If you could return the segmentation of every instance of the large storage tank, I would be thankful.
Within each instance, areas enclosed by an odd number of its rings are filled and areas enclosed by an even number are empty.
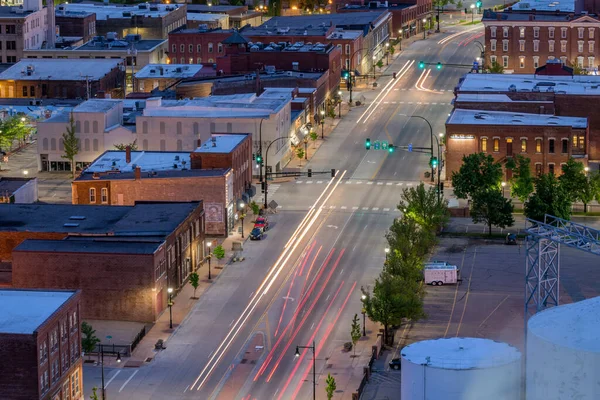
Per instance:
[[[484,399],[505,400],[519,399],[521,395],[521,354],[516,348],[504,343],[486,339],[472,338],[451,338],[422,341],[403,347],[401,354],[401,365],[402,375],[401,396],[402,400],[480,400]]]
[[[527,400],[559,400],[563,399],[592,400],[600,400],[600,296],[590,299],[545,310],[530,318],[528,322],[527,345],[526,384]]]

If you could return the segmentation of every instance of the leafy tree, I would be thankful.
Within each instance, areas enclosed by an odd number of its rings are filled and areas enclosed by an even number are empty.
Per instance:
[[[510,200],[505,198],[500,190],[494,189],[479,192],[474,196],[471,211],[471,215],[474,223],[484,222],[488,227],[490,237],[492,233],[492,226],[496,226],[504,228],[514,225],[514,219],[512,215],[513,210],[513,206]]]
[[[448,204],[446,200],[442,199],[438,195],[436,188],[432,187],[425,188],[424,182],[415,188],[406,188],[403,190],[400,202],[397,207],[404,215],[413,220],[424,229],[435,232],[442,227],[449,220],[449,215]]]
[[[490,67],[488,68],[488,72],[494,74],[503,74],[504,72],[504,67],[500,64],[498,62],[494,61],[495,62],[492,62]]]
[[[568,66],[573,69],[573,75],[588,75],[588,71],[581,67],[575,62],[571,60],[567,62]]]
[[[305,152],[303,148],[299,147],[296,150],[296,155],[300,161],[301,160],[304,159],[305,155]]]
[[[313,141],[313,148],[316,148],[316,141],[318,138],[318,133],[316,131],[312,130],[311,130],[309,134],[310,139]]]
[[[395,51],[394,45],[390,45],[389,49],[388,47],[388,53],[389,51],[390,55],[392,55],[396,52]]]
[[[331,400],[335,391],[337,388],[335,379],[329,372],[328,375],[326,379],[326,388],[325,388],[328,400]]]
[[[449,4],[455,4],[454,0],[434,0],[433,2],[433,6],[435,10],[439,9],[443,12],[444,11],[444,7],[448,5]],[[458,9],[458,4],[457,7]]]
[[[456,9],[459,10],[463,9],[464,6],[462,1],[460,0],[457,2],[456,3]]]
[[[97,393],[98,388],[97,387],[93,387],[92,390],[92,394],[90,396],[90,400],[98,400],[98,396]]]
[[[521,155],[517,155],[505,165],[508,168],[513,169],[514,173],[510,182],[511,184],[511,196],[517,198],[524,203],[530,196],[534,189],[534,179],[531,174],[530,165],[530,159]]]
[[[484,191],[495,188],[500,188],[503,173],[501,165],[494,162],[493,156],[483,153],[476,153],[463,156],[463,163],[458,172],[452,172],[452,183],[455,195],[460,199],[473,198],[476,193],[480,191]]]
[[[221,244],[215,247],[213,251],[213,255],[219,260],[223,259],[225,255],[225,251]]]
[[[588,205],[591,201],[600,196],[600,189],[598,177],[598,173],[586,176],[583,186],[579,189],[579,199],[584,205],[584,213],[587,213],[588,209]]]
[[[71,164],[71,176],[74,177],[75,171],[75,157],[78,153],[79,149],[79,140],[76,136],[75,131],[75,126],[73,113],[71,113],[69,124],[70,125],[66,128],[66,132],[62,134],[63,139],[64,153],[61,157],[69,160]]]
[[[524,205],[524,213],[526,217],[538,221],[544,221],[545,214],[547,214],[564,219],[569,219],[571,212],[571,202],[569,197],[564,188],[553,174],[543,174],[535,180],[535,193],[531,195]]]
[[[377,67],[381,69],[382,67],[383,69],[384,64],[382,60],[380,59],[376,64]]]
[[[364,299],[362,299],[363,305],[367,314],[371,320],[381,323],[384,327],[384,343],[388,344],[388,340],[389,328],[393,325],[401,325],[403,318],[415,320],[424,317],[422,295],[420,289],[422,286],[420,282],[411,281],[398,276],[392,275],[384,270],[375,281],[373,292],[371,293],[363,289]]]
[[[581,196],[581,191],[587,180],[586,177],[583,164],[570,157],[566,164],[562,165],[562,175],[557,179],[569,197],[571,202],[577,201]]]
[[[253,200],[250,204],[250,208],[251,208],[254,215],[259,215],[260,211],[260,206],[254,201]]]
[[[94,351],[97,344],[100,343],[100,339],[95,336],[95,331],[90,324],[84,321],[81,326],[81,331],[83,334],[81,347],[84,352],[88,354]]]
[[[9,117],[1,123],[0,130],[0,148],[6,148],[11,149],[15,141],[22,145],[27,136],[31,134],[31,127],[26,124],[27,119],[21,114]]]
[[[194,298],[196,298],[196,291],[199,286],[199,275],[195,272],[194,272],[190,274],[189,279],[191,285],[194,289],[193,299]]]
[[[356,350],[356,344],[362,335],[361,336],[361,331],[359,319],[357,314],[356,313],[352,321],[351,328],[351,338],[355,356]]]
[[[386,236],[391,250],[387,258],[385,270],[392,275],[401,277],[410,281],[419,281],[422,277],[422,271],[424,259],[435,243],[435,237],[433,233],[425,229],[420,228],[414,220],[409,218],[404,217],[394,221]]]
[[[128,146],[130,147],[131,151],[136,151],[138,150],[137,143],[137,139],[136,139],[131,143],[125,143],[117,144],[114,146],[117,150],[124,151],[125,151]]]

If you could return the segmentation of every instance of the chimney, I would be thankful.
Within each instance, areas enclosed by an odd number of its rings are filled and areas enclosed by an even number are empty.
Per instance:
[[[134,176],[135,180],[140,180],[141,178],[141,167],[137,165],[134,171]]]
[[[128,165],[131,161],[131,146],[129,145],[127,145],[125,149],[126,153],[126,162]]]

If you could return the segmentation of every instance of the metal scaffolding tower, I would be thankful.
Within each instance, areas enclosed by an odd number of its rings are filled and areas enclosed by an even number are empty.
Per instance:
[[[525,230],[528,234],[526,241],[526,267],[525,290],[525,330],[529,315],[541,311],[547,307],[559,305],[560,271],[560,244],[595,254],[600,256],[600,231],[573,222],[549,215],[545,215],[544,222],[537,221],[527,218]]]

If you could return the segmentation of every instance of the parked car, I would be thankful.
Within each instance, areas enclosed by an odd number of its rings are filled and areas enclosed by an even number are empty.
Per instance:
[[[392,359],[389,363],[390,368],[396,370],[400,370],[401,368],[401,359],[399,358],[394,358],[396,359]]]
[[[505,244],[508,245],[517,245],[517,238],[516,234],[512,233],[508,233],[505,240]]]
[[[266,216],[260,216],[256,218],[256,219],[254,227],[256,228],[260,228],[266,231],[269,229],[269,222]]]
[[[262,228],[256,228],[256,227],[251,231],[250,235],[250,239],[253,240],[262,240],[263,236],[263,232]]]

